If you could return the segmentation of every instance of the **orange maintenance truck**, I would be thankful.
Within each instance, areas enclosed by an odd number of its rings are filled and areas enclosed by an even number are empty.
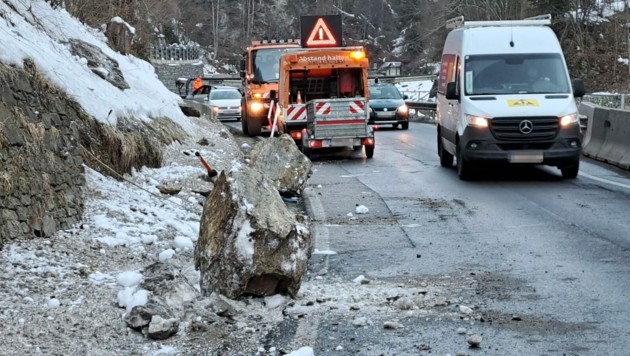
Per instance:
[[[279,85],[277,94],[278,106],[278,131],[290,133],[307,157],[314,150],[327,147],[352,147],[356,149],[365,148],[366,157],[372,158],[375,144],[373,129],[368,123],[369,116],[368,95],[368,62],[363,47],[303,48],[286,50],[279,58]]]
[[[241,105],[242,119],[242,132],[250,136],[259,136],[263,132],[271,132],[271,127],[269,118],[270,96],[271,91],[277,91],[279,75],[278,69],[279,57],[286,48],[296,48],[300,47],[300,41],[295,39],[287,40],[273,40],[253,41],[243,54],[240,75],[242,79],[244,94]]]

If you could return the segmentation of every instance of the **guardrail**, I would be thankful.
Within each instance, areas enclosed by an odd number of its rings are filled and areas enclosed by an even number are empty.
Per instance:
[[[421,101],[417,101],[405,100],[405,104],[409,107],[410,110],[414,110],[417,118],[423,117],[427,118],[431,121],[435,121],[436,103],[434,102]]]
[[[626,110],[630,109],[630,94],[614,94],[594,93],[592,94],[587,94],[582,98],[582,102],[586,102],[594,104],[605,107]]]

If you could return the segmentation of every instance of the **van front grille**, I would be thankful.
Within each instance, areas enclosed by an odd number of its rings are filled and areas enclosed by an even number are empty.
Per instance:
[[[559,118],[552,116],[545,116],[543,117],[499,117],[489,120],[490,124],[490,129],[493,134],[498,140],[507,141],[541,141],[555,138],[559,130]]]

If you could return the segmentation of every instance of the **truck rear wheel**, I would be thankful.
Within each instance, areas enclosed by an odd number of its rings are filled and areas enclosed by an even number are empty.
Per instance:
[[[366,157],[369,159],[373,157],[374,153],[374,150],[375,146],[370,146],[366,145],[365,148]]]
[[[306,157],[310,159],[310,149],[308,148],[308,144],[306,144],[302,143],[301,147],[301,151]]]
[[[248,134],[248,127],[247,123],[248,121],[248,117],[245,115],[247,114],[243,114],[241,119],[242,133],[244,134]]]
[[[261,135],[261,122],[260,118],[253,118],[248,116],[246,122],[247,120],[247,131],[248,135],[252,137]]]

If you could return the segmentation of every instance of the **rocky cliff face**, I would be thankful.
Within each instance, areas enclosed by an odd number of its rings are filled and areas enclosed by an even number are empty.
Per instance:
[[[83,209],[82,188],[85,183],[79,146],[79,134],[76,123],[86,118],[79,108],[43,78],[32,63],[26,62],[23,70],[0,64],[0,168],[0,248],[5,241],[23,237],[49,237],[59,229],[68,228],[79,221]]]

